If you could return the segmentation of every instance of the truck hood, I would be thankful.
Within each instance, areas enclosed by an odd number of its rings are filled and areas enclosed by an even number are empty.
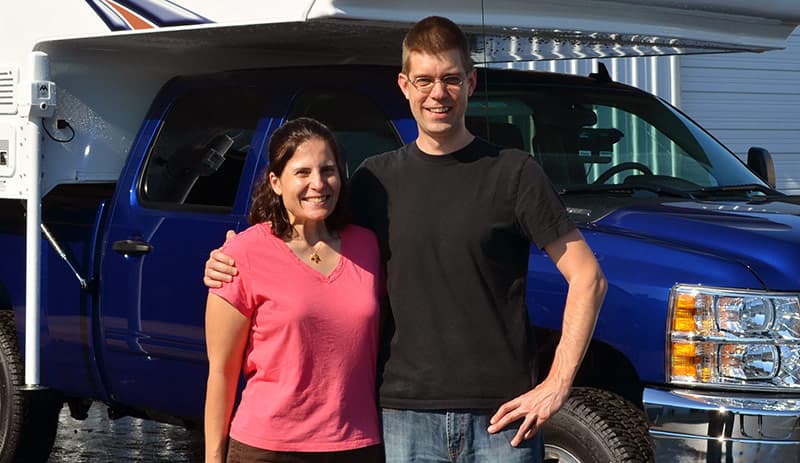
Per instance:
[[[640,205],[618,209],[595,222],[598,231],[630,235],[643,239],[660,241],[663,245],[678,247],[717,256],[738,262],[747,267],[763,282],[764,289],[791,291],[800,290],[800,202],[795,198],[762,202],[732,201],[707,201],[665,202],[657,204]]]

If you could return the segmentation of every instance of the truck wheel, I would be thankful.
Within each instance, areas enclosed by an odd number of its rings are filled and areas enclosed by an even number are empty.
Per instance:
[[[543,435],[545,443],[545,462],[550,463],[651,462],[655,460],[651,441],[645,416],[638,408],[620,396],[603,390],[591,388],[574,388],[563,408],[543,425]]]
[[[60,409],[63,404],[58,395],[50,391],[23,392],[21,389],[24,384],[24,368],[19,352],[13,311],[0,311],[0,463],[30,462],[35,463],[46,462],[52,448],[56,434]]]

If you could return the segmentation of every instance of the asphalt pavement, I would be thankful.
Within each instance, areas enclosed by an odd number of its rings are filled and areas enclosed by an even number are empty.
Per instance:
[[[129,417],[113,420],[109,420],[106,405],[94,403],[91,408],[87,419],[82,421],[76,420],[70,416],[68,407],[64,407],[61,412],[57,437],[48,463],[121,463],[140,462],[201,463],[203,459],[203,443],[201,431],[189,430],[180,426],[165,424]]]

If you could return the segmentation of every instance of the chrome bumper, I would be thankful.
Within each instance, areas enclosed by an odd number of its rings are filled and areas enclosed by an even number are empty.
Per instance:
[[[739,393],[732,391],[711,393],[687,390],[668,390],[645,388],[643,398],[644,408],[649,422],[650,434],[655,441],[656,462],[723,462],[727,463],[752,462],[800,462],[800,395],[772,396]]]

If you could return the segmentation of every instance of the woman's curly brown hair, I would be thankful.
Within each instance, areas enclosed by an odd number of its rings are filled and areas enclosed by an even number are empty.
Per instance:
[[[324,220],[329,231],[338,231],[350,222],[349,195],[341,151],[331,130],[324,124],[314,119],[302,117],[285,123],[272,134],[268,144],[268,165],[262,172],[253,190],[251,207],[248,218],[251,225],[270,221],[273,234],[285,240],[291,239],[294,231],[282,200],[271,188],[269,180],[270,173],[280,176],[288,162],[301,144],[311,139],[317,138],[327,143],[334,155],[337,171],[341,180],[341,187],[338,200],[332,213]]]

